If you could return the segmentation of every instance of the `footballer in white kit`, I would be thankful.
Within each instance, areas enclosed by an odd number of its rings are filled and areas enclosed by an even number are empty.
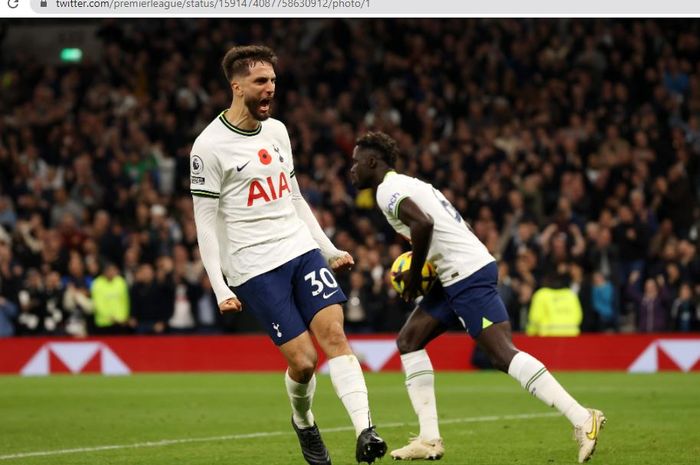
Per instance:
[[[498,270],[493,257],[473,233],[457,211],[446,199],[442,193],[429,184],[415,178],[389,171],[376,189],[377,204],[393,228],[407,239],[411,239],[411,229],[400,220],[398,212],[402,201],[409,198],[422,210],[430,213],[434,223],[426,260],[435,266],[439,280],[419,305],[436,319],[450,326],[457,318],[475,339],[483,328],[491,324],[508,320],[508,314],[494,287],[489,286],[497,281]],[[465,290],[469,290],[468,299],[463,298]]]
[[[511,339],[511,327],[506,309],[497,291],[498,269],[495,260],[444,195],[427,182],[397,173],[394,168],[399,152],[397,142],[382,132],[370,132],[359,138],[353,153],[351,180],[357,188],[375,188],[377,204],[393,228],[411,241],[413,252],[410,269],[399,277],[404,280],[404,299],[411,300],[418,295],[422,279],[421,271],[426,260],[435,266],[439,279],[411,314],[398,335],[397,344],[406,376],[406,387],[420,424],[420,434],[405,446],[391,452],[392,458],[401,460],[440,459],[445,451],[439,431],[434,389],[434,371],[424,347],[457,320],[486,352],[493,366],[518,380],[522,387],[548,405],[556,407],[572,423],[579,447],[578,460],[582,463],[590,458],[597,443],[599,432],[606,420],[602,411],[584,408],[566,392],[540,361],[515,347]]]
[[[337,249],[326,236],[300,192],[295,176],[290,140],[284,124],[269,117],[276,86],[275,64],[277,59],[272,50],[264,46],[235,46],[228,51],[221,62],[233,95],[231,106],[208,125],[193,144],[190,161],[191,188],[200,254],[222,312],[252,311],[289,364],[283,379],[292,409],[291,424],[297,435],[304,459],[311,465],[331,465],[330,455],[323,441],[311,408],[316,386],[315,370],[319,358],[311,334],[327,357],[331,381],[352,422],[356,440],[355,461],[371,463],[385,454],[387,447],[372,423],[366,386],[361,367],[348,342],[343,329],[343,310],[339,304],[346,299],[331,270],[349,269],[354,263],[349,253]]]
[[[409,198],[423,210],[430,213],[434,222],[433,233],[427,259],[435,266],[443,286],[448,286],[452,283],[463,279],[495,260],[483,244],[473,233],[467,223],[440,191],[424,181],[395,172],[390,170],[376,189],[376,198],[377,204],[391,226],[400,234],[410,240],[410,228],[400,220],[398,214],[400,205],[403,200]]]
[[[226,120],[224,111],[204,129],[193,145],[191,159],[191,191],[193,196],[219,199],[216,232],[222,271],[237,296],[252,310],[275,344],[280,345],[306,331],[311,320],[317,311],[331,304],[345,302],[345,296],[318,249],[319,245],[312,236],[308,227],[299,217],[293,203],[294,196],[301,196],[294,174],[294,168],[289,138],[284,124],[272,118],[262,121],[256,130],[244,131],[234,126]],[[303,276],[293,294],[283,292],[282,282],[292,280],[290,273]],[[225,296],[227,289],[214,290],[217,295]],[[280,267],[275,273],[260,277]],[[297,270],[298,261],[302,266]]]

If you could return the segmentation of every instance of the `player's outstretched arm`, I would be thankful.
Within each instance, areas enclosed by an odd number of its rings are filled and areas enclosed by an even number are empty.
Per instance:
[[[417,204],[407,197],[402,200],[398,207],[398,216],[400,221],[410,228],[410,236],[412,247],[412,255],[411,266],[407,277],[402,277],[405,280],[403,297],[409,302],[419,295],[422,279],[421,271],[427,258],[433,231],[434,223],[432,217],[421,209]]]
[[[216,221],[218,210],[218,199],[193,196],[194,214],[200,254],[219,305],[220,311],[240,311],[242,307],[241,303],[227,285],[222,276],[218,241],[216,235]]]
[[[337,249],[326,235],[320,226],[313,212],[302,195],[296,178],[292,176],[291,180],[293,205],[299,218],[305,223],[316,243],[318,244],[322,254],[334,271],[342,271],[351,269],[354,264],[354,260],[350,254],[344,251]]]

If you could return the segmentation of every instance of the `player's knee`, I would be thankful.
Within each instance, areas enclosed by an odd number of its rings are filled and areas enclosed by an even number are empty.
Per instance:
[[[317,362],[317,357],[315,354],[307,353],[300,353],[292,357],[288,360],[291,371],[295,374],[294,378],[299,382],[304,383],[308,382],[314,374]]]
[[[397,338],[396,343],[398,350],[401,355],[419,350],[423,348],[416,341],[414,337],[409,333],[400,332]]]
[[[342,324],[338,322],[333,322],[327,326],[321,334],[317,335],[322,340],[325,347],[334,349],[335,350],[341,350],[347,347],[348,345],[347,339]]]

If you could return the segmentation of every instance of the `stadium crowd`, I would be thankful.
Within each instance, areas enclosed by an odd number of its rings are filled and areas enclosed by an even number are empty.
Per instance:
[[[330,20],[101,20],[95,40],[102,44],[101,58],[63,66],[45,65],[29,50],[16,50],[0,60],[0,335],[254,331],[258,327],[247,313],[220,316],[198,253],[189,186],[189,154],[194,137],[230,102],[230,92],[218,62],[231,44],[263,43],[274,48],[279,57],[275,114],[289,129],[300,187],[330,238],[355,257],[356,269],[340,278],[349,300],[345,307],[348,331],[396,331],[410,309],[388,286],[388,267],[409,244],[395,235],[376,209],[372,192],[354,192],[347,177],[355,138],[371,128],[386,131],[398,140],[403,154],[401,170],[429,181],[444,192],[499,262],[501,291],[516,330],[525,331],[532,295],[540,288],[571,289],[583,308],[582,331],[687,331],[700,329],[700,24],[695,20],[478,20],[474,19]]]

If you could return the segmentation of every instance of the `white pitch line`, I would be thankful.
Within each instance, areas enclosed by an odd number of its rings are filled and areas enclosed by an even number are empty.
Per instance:
[[[226,435],[196,438],[168,439],[129,444],[105,445],[101,446],[54,450],[50,451],[40,451],[0,455],[0,460],[9,460],[36,457],[40,457],[80,453],[86,453],[112,450],[157,447],[190,443],[224,441],[288,435],[292,435],[291,431],[273,431],[269,432],[260,432],[244,434]],[[559,413],[534,413],[530,414],[524,414],[502,415],[471,417],[441,420],[440,424],[450,424],[484,422],[507,420],[516,420],[559,416]],[[325,433],[350,431],[355,429],[350,426],[326,428],[320,430]],[[379,424],[380,429],[403,427],[410,424],[403,422]]]

